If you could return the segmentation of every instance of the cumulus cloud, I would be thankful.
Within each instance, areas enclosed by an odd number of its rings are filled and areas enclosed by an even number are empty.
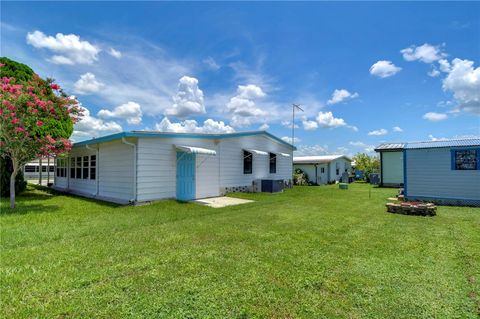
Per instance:
[[[126,103],[116,107],[112,110],[103,109],[98,112],[97,116],[104,119],[113,118],[118,118],[126,120],[130,124],[139,125],[142,121],[142,111],[140,105],[137,103],[130,101]]]
[[[480,67],[474,68],[474,61],[464,60],[456,58],[445,69],[449,71],[447,76],[443,81],[443,90],[453,92],[454,97],[458,105],[457,109],[464,111],[475,113],[480,113]]]
[[[108,52],[110,55],[118,59],[120,59],[122,57],[122,53],[120,51],[113,49],[115,48],[110,48],[110,50]]]
[[[260,130],[264,131],[269,129],[270,126],[266,123],[264,123],[259,127],[259,131]]]
[[[365,152],[370,153],[374,152],[375,145],[370,145],[360,141],[350,141],[349,144],[350,145],[358,148],[362,148]]]
[[[306,131],[312,130],[316,130],[318,127],[318,123],[315,121],[310,120],[306,119],[305,118],[302,122],[304,130],[308,130]]]
[[[335,89],[330,100],[327,101],[327,104],[332,105],[332,104],[336,104],[347,100],[356,98],[360,95],[357,93],[351,93],[347,90],[345,89],[339,89],[341,90]]]
[[[89,94],[97,92],[104,87],[104,84],[100,82],[96,79],[95,75],[89,72],[86,73],[80,76],[79,80],[76,81],[74,85],[74,90],[76,93],[83,94]]]
[[[375,130],[368,132],[368,135],[373,136],[382,136],[388,134],[388,130],[381,128],[382,129]]]
[[[431,63],[442,59],[447,56],[442,50],[441,46],[435,46],[425,43],[424,45],[418,46],[413,45],[400,51],[402,53],[403,57],[406,61],[414,61],[418,60],[427,63]]]
[[[447,114],[443,113],[432,112],[428,112],[423,115],[424,120],[425,119],[431,121],[436,122],[440,121],[445,120],[448,118]]]
[[[432,66],[432,68],[427,74],[431,77],[438,77],[441,73],[436,67]]]
[[[113,121],[105,121],[90,115],[90,111],[86,108],[82,107],[83,111],[83,115],[80,121],[74,125],[74,132],[72,138],[75,142],[81,139],[93,138],[105,135],[116,133],[122,131],[122,127],[117,123]]]
[[[384,60],[380,60],[373,64],[370,68],[370,74],[377,76],[381,78],[386,78],[392,76],[401,71],[401,67],[398,67],[394,65],[391,61]]]
[[[233,114],[231,124],[238,127],[246,126],[250,125],[253,121],[257,121],[263,117],[267,116],[267,112],[258,107],[255,102],[258,99],[265,97],[266,95],[260,87],[252,84],[244,86],[245,85],[239,85],[237,89],[237,95],[231,98],[227,105],[227,110]]]
[[[200,90],[198,84],[198,80],[195,78],[187,76],[183,76],[179,81],[177,92],[173,99],[174,103],[171,108],[168,108],[165,112],[166,115],[170,115],[180,117],[185,117],[196,114],[202,114],[206,113],[204,102],[204,96],[202,90]]]
[[[292,137],[287,136],[283,136],[281,139],[286,142],[293,145],[293,144],[298,143],[302,140],[296,137],[292,139]]]
[[[345,126],[347,126],[347,123],[341,118],[335,118],[332,113],[333,112],[319,112],[317,117],[316,119],[320,127],[325,128],[335,128]]]
[[[444,141],[448,140],[448,139],[444,137],[440,137],[438,138],[434,136],[431,134],[428,136],[431,141]]]
[[[227,125],[222,121],[215,121],[211,119],[204,120],[203,126],[199,126],[197,121],[193,120],[187,120],[180,122],[176,123],[172,123],[167,117],[164,117],[161,122],[155,125],[156,130],[163,132],[188,133],[197,133],[212,134],[227,133],[231,133],[236,132],[231,126]]]
[[[58,64],[91,64],[97,60],[100,49],[87,41],[82,41],[78,35],[72,34],[65,35],[61,33],[57,33],[55,37],[46,35],[42,32],[37,30],[36,31],[27,33],[27,43],[36,48],[49,50],[55,54],[50,59],[51,62]]]
[[[403,132],[403,129],[398,126],[396,126],[392,128],[393,132]]]
[[[283,120],[285,121],[281,121],[281,125],[287,128],[291,129],[292,127],[292,122],[287,120]],[[300,127],[296,124],[295,123],[294,128],[298,128]]]

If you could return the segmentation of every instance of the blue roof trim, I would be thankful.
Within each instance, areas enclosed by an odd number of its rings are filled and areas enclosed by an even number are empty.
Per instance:
[[[296,147],[286,142],[274,135],[266,131],[241,132],[237,133],[215,134],[206,134],[184,133],[172,133],[140,131],[126,131],[101,137],[74,143],[73,147],[102,143],[111,141],[123,138],[132,137],[147,137],[152,138],[156,137],[161,138],[208,138],[218,139],[240,137],[244,136],[265,135],[269,137],[282,144],[286,145],[290,147],[294,150],[296,150]]]

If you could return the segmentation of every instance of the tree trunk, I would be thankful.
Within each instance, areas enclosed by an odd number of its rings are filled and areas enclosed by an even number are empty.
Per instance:
[[[18,170],[18,165],[16,164],[16,160],[12,159],[13,171],[10,177],[10,208],[14,209],[15,207],[15,191],[16,177]]]
[[[39,185],[42,185],[42,157],[40,157],[39,162],[39,182],[38,180]]]

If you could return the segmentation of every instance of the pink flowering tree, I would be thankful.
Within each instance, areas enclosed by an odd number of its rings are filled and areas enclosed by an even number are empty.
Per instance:
[[[0,117],[0,156],[10,158],[13,166],[13,171],[10,177],[10,207],[15,209],[15,178],[20,169],[28,162],[40,156],[58,156],[69,151],[72,145],[69,138],[73,131],[73,125],[80,119],[81,111],[76,100],[66,95],[61,89],[59,85],[50,80],[44,80],[34,73],[30,80],[18,80],[14,77],[2,76],[0,80],[0,96],[1,100]],[[0,63],[0,74],[4,75],[9,73],[1,70],[6,67],[4,63]]]

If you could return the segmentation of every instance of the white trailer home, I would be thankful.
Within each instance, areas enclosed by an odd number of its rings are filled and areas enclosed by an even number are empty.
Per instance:
[[[268,132],[262,131],[222,134],[190,134],[141,131],[133,131],[120,133],[76,143],[68,156],[57,159],[54,189],[118,203],[135,203],[172,198],[187,200],[219,196],[232,191],[260,191],[261,180],[270,180],[281,181],[282,185],[291,185],[292,173],[292,160],[294,147]]]
[[[327,155],[323,156],[309,156],[293,157],[294,170],[298,168],[307,174],[310,182],[318,184],[325,184],[340,181],[344,172],[350,172],[351,168],[351,159],[343,155]]]

